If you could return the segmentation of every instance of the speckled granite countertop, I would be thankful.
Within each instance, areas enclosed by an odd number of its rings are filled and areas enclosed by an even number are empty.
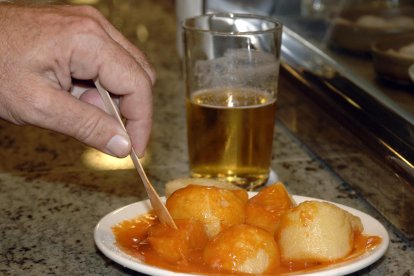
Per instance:
[[[31,127],[18,127],[0,120],[0,275],[126,275],[135,273],[118,265],[101,254],[94,245],[93,230],[100,218],[114,209],[147,198],[144,189],[138,182],[134,169],[95,168],[90,164],[100,165],[104,157],[72,139],[47,131]],[[168,180],[188,175],[186,146],[184,96],[181,78],[180,62],[175,52],[175,29],[174,8],[172,2],[143,0],[137,1],[120,0],[116,1],[102,1],[96,4],[126,35],[148,54],[158,71],[158,80],[155,89],[154,123],[152,136],[145,162],[146,171],[159,192],[163,194],[163,184]],[[288,83],[282,77],[280,91],[281,97],[279,107],[279,120],[276,126],[272,167],[286,184],[292,193],[330,200],[353,207],[372,215],[382,222],[388,229],[391,239],[390,247],[385,256],[373,265],[356,274],[365,275],[413,275],[414,249],[399,235],[397,230],[370,203],[370,199],[364,197],[320,158],[313,149],[307,146],[298,139],[297,134],[306,131],[308,120],[312,120],[312,116],[300,116],[301,111],[311,110],[312,115],[324,117],[324,113],[290,96]],[[335,160],[338,168],[343,170],[354,162],[367,173],[376,172],[371,167],[371,161],[364,159],[357,148],[348,148],[348,144],[340,140],[336,134],[331,132],[335,127],[333,122],[326,118],[317,121],[320,126],[315,131],[313,144],[327,145],[322,149],[331,152],[330,159]],[[342,148],[346,147],[346,155],[335,154]],[[339,141],[332,148],[332,140]],[[358,171],[353,175],[358,181]]]

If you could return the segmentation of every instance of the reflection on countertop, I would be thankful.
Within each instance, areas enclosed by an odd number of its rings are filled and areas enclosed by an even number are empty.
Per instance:
[[[47,274],[94,275],[130,275],[134,273],[109,260],[96,249],[93,239],[93,229],[101,217],[114,209],[146,198],[145,191],[127,160],[112,160],[70,138],[48,131],[28,126],[22,127],[0,121],[0,243],[0,273],[7,275],[43,275]],[[387,171],[378,171],[379,166],[360,149],[364,147],[315,104],[299,96],[288,77],[282,76],[280,86],[280,96],[272,167],[291,192],[295,194],[326,199],[347,205],[370,214],[382,222],[390,232],[391,246],[385,256],[375,264],[361,271],[357,275],[409,275],[413,273],[414,248],[399,235],[397,230],[376,210],[370,205],[370,198],[361,198],[360,190],[356,190],[335,172],[339,170],[345,171],[357,181],[366,179],[364,174],[373,175],[372,183],[361,183],[362,188],[374,185]],[[188,164],[186,142],[184,97],[179,60],[175,48],[175,22],[173,1],[164,0],[156,1],[144,0],[92,1],[126,36],[147,54],[157,70],[158,79],[154,89],[154,122],[152,135],[145,162],[145,167],[149,177],[160,194],[164,193],[163,184],[172,179],[188,175]],[[412,191],[395,190],[394,198],[402,198],[392,206],[384,205],[383,208],[392,209],[402,205]],[[322,151],[335,165],[329,165],[318,156]],[[300,140],[297,136],[304,133],[308,140]],[[406,212],[407,220],[413,221],[411,212]],[[316,150],[308,145],[320,145]]]

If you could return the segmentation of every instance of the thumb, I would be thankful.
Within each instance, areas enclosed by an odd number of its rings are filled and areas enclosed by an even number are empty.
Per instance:
[[[48,129],[53,130],[72,137],[90,146],[114,156],[121,157],[127,156],[131,150],[131,142],[126,132],[115,119],[96,106],[79,100],[67,92],[46,86],[38,89],[42,95],[31,99],[30,107],[24,109],[28,113],[23,120],[30,124],[36,125]]]

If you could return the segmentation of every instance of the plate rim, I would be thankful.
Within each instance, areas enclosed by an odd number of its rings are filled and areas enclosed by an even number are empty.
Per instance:
[[[132,270],[150,275],[168,275],[179,276],[200,275],[202,274],[195,274],[176,272],[149,265],[133,258],[120,250],[117,252],[113,251],[102,238],[108,235],[112,237],[112,244],[115,240],[111,228],[109,233],[105,233],[106,224],[111,218],[115,218],[120,213],[128,211],[133,208],[139,208],[138,212],[128,217],[124,217],[111,224],[110,227],[117,223],[127,219],[131,219],[147,212],[152,208],[148,199],[147,199],[141,201],[135,202],[116,209],[103,216],[96,225],[94,229],[94,241],[99,250],[107,257],[116,263]],[[315,201],[319,201],[331,203],[355,215],[360,217],[363,222],[364,228],[364,233],[370,234],[366,227],[369,229],[376,228],[382,239],[381,244],[372,251],[363,255],[355,260],[351,260],[349,262],[338,264],[340,266],[318,271],[311,271],[302,275],[313,276],[325,276],[349,274],[360,270],[376,262],[384,255],[388,248],[389,244],[389,236],[388,232],[382,223],[372,216],[357,209],[335,202],[317,198],[297,195],[292,195],[293,199],[299,203],[310,200]],[[249,197],[254,196],[258,192],[248,192]],[[367,222],[373,223],[376,225],[366,225]],[[161,198],[165,201],[165,196]]]

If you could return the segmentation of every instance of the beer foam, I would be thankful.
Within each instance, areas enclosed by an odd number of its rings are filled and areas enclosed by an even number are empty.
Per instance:
[[[222,57],[208,60],[198,60],[195,64],[194,75],[197,83],[197,87],[201,89],[224,87],[257,87],[262,90],[272,86],[276,90],[279,72],[279,62],[275,55],[260,51],[249,49],[228,49]]]

